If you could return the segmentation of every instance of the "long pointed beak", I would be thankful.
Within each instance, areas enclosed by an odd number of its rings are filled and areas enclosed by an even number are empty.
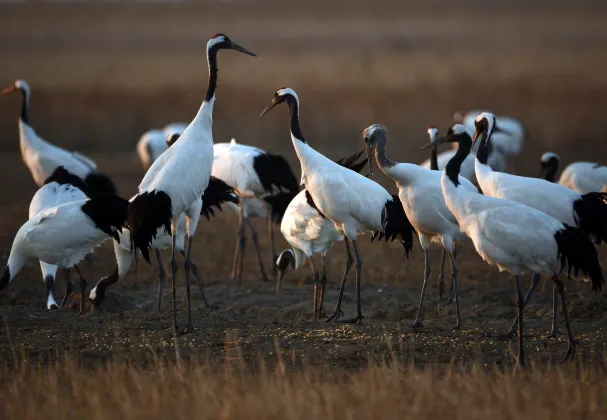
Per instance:
[[[12,85],[5,88],[1,91],[0,92],[0,96],[8,94],[14,91],[15,89],[14,85]]]
[[[274,98],[271,103],[263,110],[259,116],[259,120],[260,119],[266,114],[275,106],[278,104]]]
[[[286,270],[279,270],[279,275],[277,280],[276,289],[276,296],[278,297],[280,293],[281,283],[282,285],[282,280],[285,274]]]
[[[369,176],[373,176],[373,167],[372,160],[373,162],[372,154],[372,150],[368,143],[366,145],[367,161],[369,169],[368,177]]]
[[[257,57],[258,56],[254,53],[244,48],[233,42],[231,42],[231,47],[232,49],[251,56]]]
[[[448,137],[444,136],[440,137],[438,137],[433,141],[430,142],[423,146],[422,146],[420,150],[426,150],[432,147],[436,147],[439,144],[446,143],[450,142],[449,141]]]

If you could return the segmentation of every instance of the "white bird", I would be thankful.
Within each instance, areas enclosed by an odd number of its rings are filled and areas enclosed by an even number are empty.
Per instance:
[[[119,241],[114,240],[114,250],[117,263],[117,268],[113,273],[101,279],[88,295],[93,307],[98,307],[105,298],[105,293],[107,288],[118,281],[126,275],[132,264],[134,255],[131,245],[130,231],[126,229],[119,233]],[[224,203],[239,205],[239,199],[234,189],[215,177],[211,176],[209,183],[202,197],[201,214],[209,220],[214,214],[214,207],[221,211]],[[172,243],[172,236],[160,227],[150,247],[154,249],[158,265],[159,282],[157,302],[157,311],[161,310],[162,297],[164,292],[165,270],[160,251],[170,247]],[[187,227],[185,214],[181,213],[178,220],[175,241],[178,252],[185,257],[186,253],[185,244]],[[194,276],[205,307],[209,307],[204,291],[203,285],[197,265],[192,262],[191,267]],[[169,136],[171,144],[179,137],[178,133]],[[137,197],[131,197],[131,201]]]
[[[456,219],[446,206],[441,187],[441,172],[424,168],[414,164],[394,162],[388,158],[385,150],[388,137],[386,126],[374,124],[364,130],[363,137],[367,150],[370,168],[372,167],[372,153],[375,152],[375,159],[381,171],[395,182],[399,191],[399,197],[408,219],[418,235],[421,247],[424,251],[425,263],[424,278],[417,316],[413,326],[422,328],[423,303],[427,282],[431,272],[429,257],[429,249],[431,241],[441,244],[448,254],[451,262],[453,284],[456,306],[456,330],[462,327],[457,284],[458,278],[458,271],[453,254],[453,242],[465,240],[466,235],[461,232]],[[472,183],[463,177],[459,177],[459,181],[465,190],[476,194],[478,191]]]
[[[147,170],[151,165],[167,148],[167,136],[173,134],[182,134],[187,126],[187,123],[174,122],[168,124],[162,129],[151,129],[143,133],[137,143],[136,147],[137,153],[144,169]]]
[[[337,231],[333,222],[328,219],[317,209],[309,192],[304,189],[298,193],[288,206],[283,216],[280,229],[286,241],[291,245],[291,249],[286,249],[281,252],[276,262],[278,270],[277,295],[278,295],[283,277],[289,265],[296,271],[309,259],[313,274],[314,290],[313,294],[314,308],[314,318],[321,318],[327,274],[326,269],[326,254],[335,242],[343,240],[343,235]],[[358,173],[367,163],[367,159],[357,162],[363,153],[362,151],[347,158],[338,160],[337,163]],[[313,259],[313,254],[322,254],[322,275],[319,274]]]
[[[212,175],[222,180],[238,191],[242,206],[228,205],[229,209],[239,212],[240,220],[237,236],[237,242],[232,273],[232,278],[241,281],[246,240],[245,229],[245,224],[249,227],[255,249],[263,280],[267,280],[258,241],[258,235],[251,221],[253,217],[267,218],[271,243],[272,261],[273,265],[277,258],[273,230],[273,224],[281,221],[287,206],[299,191],[297,180],[287,161],[282,156],[268,153],[258,148],[237,143],[233,138],[230,143],[215,143],[214,148],[214,157]]]
[[[475,193],[463,188],[458,176],[461,164],[470,153],[472,140],[462,125],[456,125],[446,136],[437,139],[436,143],[459,142],[458,151],[443,173],[441,184],[447,207],[456,218],[462,231],[473,241],[476,251],[487,263],[497,266],[500,271],[507,271],[513,274],[515,280],[518,314],[519,363],[524,364],[523,333],[523,297],[519,280],[521,274],[529,271],[540,274],[552,275],[552,279],[557,285],[563,304],[566,302],[564,287],[559,275],[566,264],[570,270],[580,270],[591,278],[594,290],[600,290],[604,281],[596,250],[587,235],[577,228],[565,225],[552,217],[538,210],[520,203]],[[575,352],[575,341],[571,332],[565,304],[563,305],[569,340],[568,358]]]
[[[80,278],[81,305],[79,314],[83,314],[86,283],[77,266],[92,250],[111,237],[118,238],[117,232],[124,227],[129,202],[115,195],[105,194],[98,194],[90,198],[65,203],[41,211],[21,226],[14,239],[6,268],[0,280],[0,291],[4,288],[18,273],[28,261],[37,260],[64,268],[68,289],[61,305],[63,307],[71,291],[70,269],[75,266]]]
[[[473,183],[477,184],[474,167],[475,154],[476,150],[474,147],[469,156],[468,155],[462,164],[460,175]],[[507,165],[505,155],[498,148],[492,148],[489,155],[489,160],[492,167],[499,168],[500,171],[504,171],[507,169]],[[436,161],[439,171],[444,170],[448,162],[456,154],[456,149],[451,149],[438,154]],[[421,167],[431,169],[431,159],[428,159],[420,164]],[[466,127],[471,137],[474,132],[474,130]]]
[[[563,186],[543,179],[520,176],[494,171],[487,162],[488,145],[492,140],[492,134],[496,126],[500,124],[491,112],[483,112],[477,116],[474,138],[475,143],[481,134],[483,140],[480,144],[475,162],[475,168],[477,179],[482,190],[485,195],[518,202],[534,208],[551,216],[563,224],[577,227],[586,233],[596,238],[598,244],[602,241],[607,242],[607,193],[593,192],[583,195],[573,190]],[[539,275],[535,273],[531,287],[525,297],[525,305],[540,281]],[[558,303],[553,306],[553,323],[551,335],[555,337],[558,333],[556,320]],[[515,323],[508,334],[513,336],[515,332]],[[553,293],[556,302],[557,289]]]
[[[497,121],[502,130],[494,133],[492,140],[494,149],[498,149],[503,154],[509,156],[516,156],[521,153],[528,136],[528,130],[521,120],[515,117],[509,116],[497,116]],[[458,110],[454,115],[454,122],[462,124],[470,131],[474,132],[475,128],[475,120],[477,116],[483,112],[489,112],[486,110],[473,110],[464,114]]]
[[[75,201],[79,201],[87,199],[86,186],[80,178],[70,173],[61,166],[55,169],[51,175],[45,182],[43,186],[39,188],[31,200],[29,208],[29,218],[32,218],[40,212],[64,203]],[[55,283],[57,266],[40,261],[41,270],[46,289],[47,309],[59,309],[55,299]],[[72,284],[68,282],[68,288]]]
[[[132,249],[138,248],[146,261],[150,262],[149,249],[158,229],[162,227],[172,235],[172,255],[171,259],[173,314],[173,328],[177,329],[176,296],[176,286],[177,264],[175,255],[177,226],[181,214],[185,213],[186,219],[187,243],[184,267],[185,272],[188,313],[187,331],[193,331],[189,279],[191,267],[191,244],[200,215],[202,204],[201,198],[209,183],[213,162],[212,110],[214,106],[217,83],[217,52],[222,49],[232,49],[250,55],[256,55],[232,42],[225,34],[216,34],[207,42],[207,57],[209,68],[209,81],[206,95],[198,112],[176,143],[157,158],[146,173],[138,188],[138,195],[129,203],[128,222],[131,233]]]
[[[22,105],[19,119],[20,145],[22,159],[30,171],[36,184],[40,187],[58,166],[62,166],[71,173],[84,180],[91,193],[100,192],[112,194],[116,194],[116,189],[112,181],[106,176],[97,172],[97,166],[94,161],[76,151],[72,152],[65,150],[46,141],[39,136],[29,123],[29,110],[31,91],[28,83],[24,80],[17,80],[11,85],[0,92],[0,96],[18,91],[22,96]]]
[[[573,162],[566,167],[561,174],[558,183],[561,185],[583,194],[600,191],[607,185],[607,166],[596,162]],[[551,182],[556,181],[556,175],[559,169],[561,159],[556,153],[550,152],[546,152],[541,157],[541,167],[540,176]]]
[[[412,246],[412,228],[397,197],[391,196],[383,187],[364,176],[342,166],[324,156],[308,145],[302,134],[299,123],[299,102],[296,92],[289,88],[281,88],[276,91],[272,102],[262,111],[260,118],[275,106],[287,101],[290,114],[290,131],[293,144],[301,165],[301,183],[310,194],[318,210],[333,222],[338,232],[344,236],[347,257],[346,266],[335,311],[326,321],[330,321],[340,316],[343,293],[353,261],[350,249],[351,240],[355,258],[357,289],[357,317],[345,322],[357,322],[363,319],[360,296],[362,261],[359,254],[356,241],[357,235],[366,231],[382,231],[388,240],[398,236],[403,241],[407,255]]]

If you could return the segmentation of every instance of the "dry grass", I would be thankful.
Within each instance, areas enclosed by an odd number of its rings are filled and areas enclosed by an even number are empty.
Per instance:
[[[607,389],[606,373],[602,368],[574,365],[533,368],[528,371],[494,369],[482,365],[417,368],[397,361],[357,372],[349,373],[319,368],[295,369],[279,364],[273,368],[261,362],[250,368],[237,361],[232,365],[220,366],[194,362],[180,369],[174,364],[153,363],[145,367],[136,364],[112,363],[94,368],[86,368],[67,357],[49,367],[25,361],[15,369],[0,368],[3,418],[36,419],[72,418],[113,419],[181,418],[296,419],[322,418],[327,419],[427,418],[476,419],[541,419],[603,418],[607,403],[603,396]]]

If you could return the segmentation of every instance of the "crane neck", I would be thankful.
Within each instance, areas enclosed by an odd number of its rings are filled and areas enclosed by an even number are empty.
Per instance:
[[[290,95],[286,97],[286,101],[289,107],[290,121],[290,131],[293,138],[298,140],[303,143],[307,143],[301,131],[299,116],[299,104],[297,99]]]
[[[381,171],[385,173],[389,172],[390,169],[396,165],[396,163],[388,158],[386,152],[387,134],[380,134],[381,136],[377,142],[375,148],[375,155],[377,164]]]
[[[219,50],[218,46],[215,45],[207,50],[207,57],[209,73],[208,86],[204,101],[209,103],[214,98],[217,85],[218,74],[217,57],[217,53]]]
[[[491,145],[490,140],[491,134],[487,133],[482,133],[481,136],[479,147],[477,151],[476,157],[479,162],[484,165],[488,165],[488,158],[491,152]]]
[[[438,164],[437,153],[437,149],[436,145],[431,147],[430,156],[430,169],[433,170],[439,170]]]
[[[459,145],[456,154],[451,158],[447,164],[445,171],[447,175],[456,188],[460,183],[458,178],[462,164],[466,158],[470,153],[472,143],[471,139],[469,135],[465,133],[461,134],[453,135],[456,139]]]
[[[558,164],[553,163],[551,162],[547,167],[547,168],[544,175],[544,179],[550,182],[554,183],[556,180],[556,174],[558,170]]]
[[[25,89],[21,88],[23,89],[19,89],[21,93],[22,97],[22,101],[21,108],[20,118],[24,123],[29,124],[29,91]]]

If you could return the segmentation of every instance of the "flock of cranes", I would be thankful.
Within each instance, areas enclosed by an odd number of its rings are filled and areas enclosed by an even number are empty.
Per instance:
[[[459,276],[455,244],[470,240],[483,261],[515,276],[517,316],[508,336],[519,335],[519,363],[524,363],[523,340],[523,310],[543,275],[550,276],[554,284],[553,334],[557,334],[556,317],[560,297],[569,339],[568,358],[574,353],[576,344],[567,313],[565,288],[560,276],[564,269],[590,279],[594,291],[601,290],[604,281],[595,246],[607,239],[607,166],[582,161],[569,165],[555,182],[561,159],[551,151],[541,156],[541,179],[506,174],[506,157],[521,153],[527,132],[520,121],[481,110],[456,115],[456,123],[442,137],[434,126],[428,129],[431,158],[421,164],[393,162],[387,155],[388,129],[375,123],[362,132],[367,158],[361,152],[336,162],[326,157],[304,138],[299,120],[300,100],[293,88],[279,88],[259,119],[283,102],[289,110],[289,132],[301,169],[300,185],[285,158],[238,142],[213,143],[212,126],[218,73],[217,54],[226,48],[251,56],[256,55],[218,33],[207,42],[208,88],[200,109],[189,124],[175,123],[144,133],[136,147],[146,173],[130,201],[120,197],[111,179],[97,171],[97,165],[84,155],[59,148],[39,137],[27,118],[32,93],[25,80],[18,80],[0,93],[20,92],[22,99],[19,127],[21,155],[39,188],[29,206],[29,219],[16,233],[7,264],[0,281],[2,291],[28,261],[39,260],[45,285],[48,310],[63,307],[72,291],[71,269],[79,275],[81,314],[85,307],[87,283],[77,265],[106,240],[113,239],[116,262],[115,271],[99,280],[87,296],[94,308],[102,304],[107,288],[126,275],[138,252],[149,263],[152,248],[158,263],[158,307],[160,311],[166,273],[160,250],[171,247],[172,312],[173,328],[178,330],[176,292],[178,271],[177,254],[182,254],[187,298],[186,332],[193,330],[190,279],[192,273],[204,303],[208,306],[197,265],[192,260],[192,241],[202,214],[208,219],[224,206],[240,214],[232,278],[241,281],[248,228],[252,238],[262,278],[268,278],[252,217],[266,219],[271,240],[273,276],[277,277],[277,295],[284,275],[289,266],[296,270],[309,261],[314,283],[314,318],[322,317],[326,280],[326,254],[335,242],[343,242],[347,259],[335,308],[326,321],[358,322],[363,319],[361,296],[363,261],[357,242],[358,234],[373,231],[372,239],[400,240],[408,257],[416,233],[426,258],[415,327],[422,327],[424,295],[431,272],[429,249],[433,241],[444,249],[439,278],[442,299],[444,262],[448,255],[451,268],[449,299],[455,301],[456,329],[462,326],[458,285]],[[346,284],[353,264],[356,272],[357,308],[355,316],[344,320],[341,305]],[[399,194],[392,195],[373,179],[373,161],[380,171],[395,182]],[[66,294],[58,306],[54,287],[59,267],[64,271],[67,283]],[[291,247],[278,253],[274,241],[274,224],[280,224],[280,231]],[[532,272],[531,288],[523,298],[519,277]],[[437,145],[450,142],[454,147],[438,155]],[[323,259],[320,273],[314,258],[316,253]],[[369,174],[359,173],[368,164]]]

